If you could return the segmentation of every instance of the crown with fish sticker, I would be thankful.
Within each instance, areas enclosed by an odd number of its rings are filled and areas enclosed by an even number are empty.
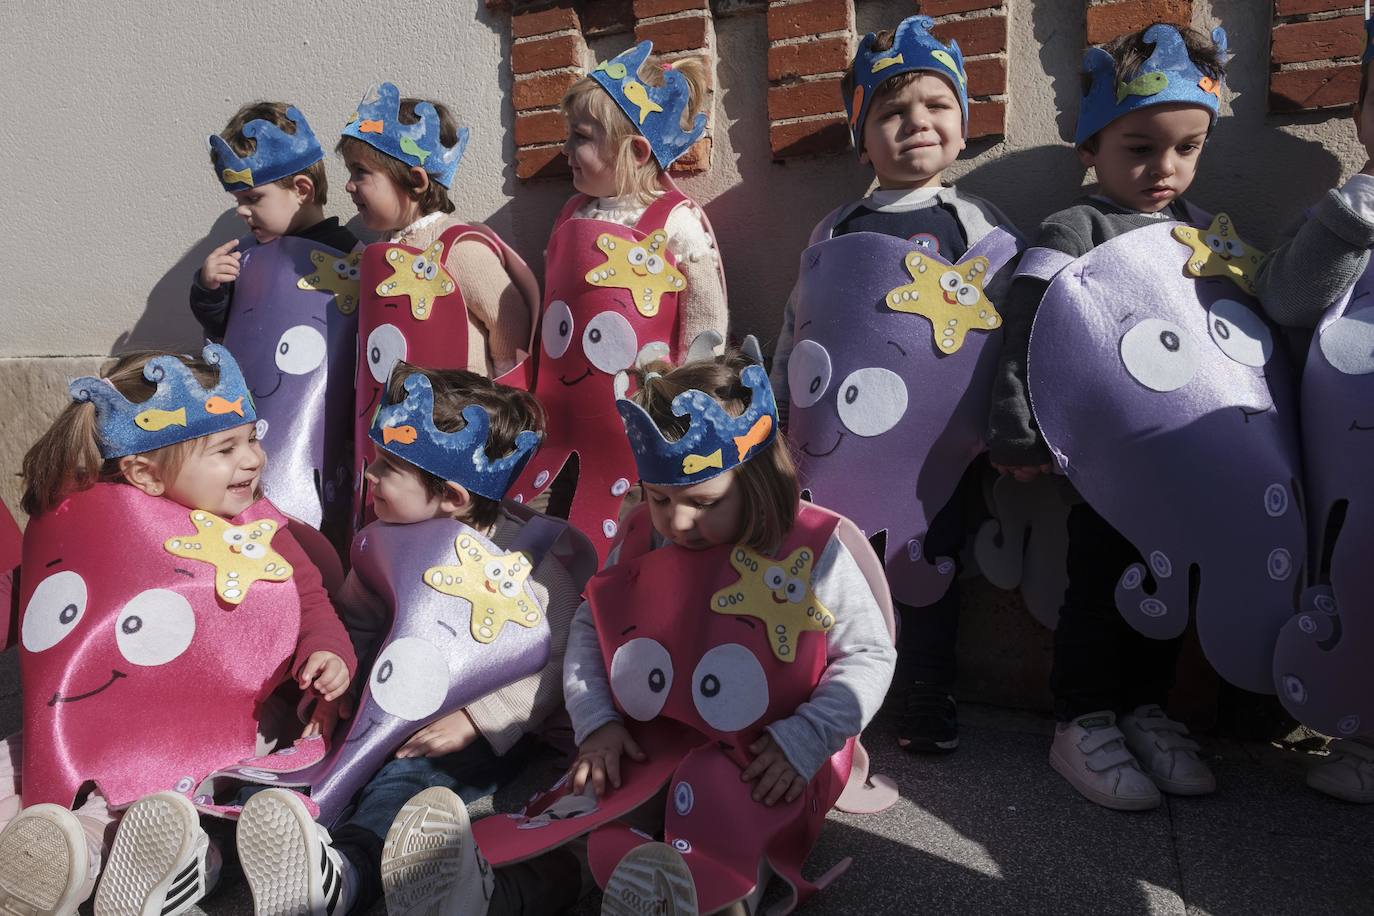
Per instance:
[[[393,403],[385,399],[376,414],[369,432],[370,437],[379,447],[444,480],[460,484],[470,491],[500,501],[538,446],[541,437],[530,429],[517,433],[514,450],[508,455],[493,460],[487,453],[490,419],[485,409],[477,404],[466,405],[462,411],[465,426],[454,432],[444,432],[435,426],[433,418],[433,391],[430,380],[420,373],[412,373],[403,382],[406,395],[403,401]]]
[[[751,392],[750,403],[739,417],[733,417],[708,393],[694,389],[679,393],[672,401],[673,415],[689,418],[690,425],[680,439],[669,442],[644,408],[623,396],[616,399],[642,483],[679,487],[708,480],[742,464],[760,452],[776,438],[778,423],[776,403],[766,371],[761,365],[750,365],[741,372],[741,381]]]
[[[690,89],[687,79],[668,65],[663,66],[663,86],[651,86],[640,78],[640,69],[652,49],[652,41],[645,40],[610,60],[601,62],[589,75],[610,94],[640,134],[648,140],[654,156],[661,167],[666,168],[690,148],[704,132],[707,119],[705,112],[697,114],[688,130],[681,129],[682,118],[690,100]]]
[[[68,383],[71,399],[95,405],[97,431],[101,456],[107,459],[150,451],[257,421],[252,395],[233,356],[219,344],[207,344],[202,353],[205,362],[219,369],[218,384],[208,389],[202,386],[191,369],[179,357],[169,354],[151,358],[143,368],[143,377],[156,386],[153,396],[142,402],[130,402],[111,382],[102,378],[83,376]]]
[[[915,71],[929,71],[945,77],[953,85],[961,107],[964,137],[968,132],[967,78],[962,54],[956,41],[943,44],[930,33],[935,21],[930,16],[916,15],[903,20],[894,33],[892,48],[880,51],[872,49],[877,33],[868,33],[860,43],[852,64],[854,87],[852,95],[844,100],[855,145],[862,151],[862,131],[869,107],[882,84],[894,76]]]
[[[286,109],[286,117],[295,125],[295,133],[289,133],[269,120],[255,119],[245,124],[240,131],[243,137],[254,141],[254,151],[246,156],[239,156],[220,135],[209,135],[208,142],[216,175],[225,190],[230,192],[245,190],[297,174],[324,158],[323,150],[306,120],[295,106]]]
[[[420,167],[438,184],[450,189],[469,138],[469,128],[458,128],[456,141],[451,147],[442,144],[440,115],[430,102],[421,102],[415,106],[416,124],[403,124],[399,119],[401,96],[396,86],[388,82],[371,87],[341,132],[343,136],[358,139],[381,152],[410,166]]]
[[[1091,83],[1081,101],[1074,144],[1081,145],[1113,121],[1131,112],[1151,106],[1169,103],[1192,104],[1207,108],[1214,123],[1219,112],[1223,80],[1204,73],[1191,59],[1183,37],[1174,25],[1154,24],[1144,33],[1144,41],[1154,44],[1153,51],[1134,78],[1123,82],[1117,80],[1116,63],[1111,54],[1097,47],[1089,48],[1085,53],[1081,70]],[[1224,29],[1217,27],[1211,33],[1220,60],[1224,63],[1227,58],[1227,36]]]

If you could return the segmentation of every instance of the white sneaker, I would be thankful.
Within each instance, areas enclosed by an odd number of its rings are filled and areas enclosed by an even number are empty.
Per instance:
[[[316,823],[297,794],[281,788],[271,788],[255,794],[243,805],[236,832],[236,843],[243,872],[251,889],[256,916],[329,916],[335,912],[346,913],[354,901],[356,881],[350,864],[331,846],[328,831]]]
[[[614,870],[603,893],[601,916],[698,916],[699,912],[694,878],[679,851],[665,843],[647,843],[628,852]]]
[[[1198,755],[1199,745],[1189,737],[1187,726],[1170,719],[1157,704],[1139,706],[1132,712],[1122,717],[1120,725],[1128,747],[1161,791],[1172,795],[1191,796],[1210,794],[1216,790],[1215,776]]]
[[[95,899],[94,916],[173,916],[188,909],[205,896],[214,883],[208,863],[210,843],[194,807],[185,796],[172,792],[161,792],[138,800],[123,813]]]
[[[1334,740],[1329,747],[1330,757],[1309,769],[1306,780],[1309,787],[1338,799],[1359,804],[1374,804],[1374,738]]]
[[[1126,746],[1125,737],[1116,724],[1114,712],[1104,710],[1083,715],[1070,722],[1058,724],[1050,753],[1050,765],[1085,797],[1102,806],[1117,810],[1147,810],[1158,806],[1162,800],[1159,789],[1143,771]]]
[[[458,796],[446,788],[432,787],[419,792],[407,802],[390,827],[384,843],[381,871],[388,916],[486,916],[496,879],[474,840],[466,807]]]
[[[29,914],[33,916],[72,916],[89,896],[94,883],[91,873],[87,838],[75,815],[69,809],[53,804],[40,804],[25,809],[0,832],[0,913]]]

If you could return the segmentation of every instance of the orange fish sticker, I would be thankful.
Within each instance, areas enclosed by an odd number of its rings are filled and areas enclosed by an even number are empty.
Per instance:
[[[233,413],[243,417],[244,413],[242,404],[243,396],[239,397],[232,402],[220,396],[213,396],[206,401],[204,406],[207,413],[214,415]]]
[[[772,416],[763,414],[753,425],[745,435],[734,437],[733,441],[738,449],[739,461],[743,461],[752,448],[766,441],[772,429]]]
[[[852,114],[850,118],[850,125],[852,131],[855,128],[862,109],[862,104],[864,97],[864,87],[860,85],[855,87],[851,108]]]
[[[359,127],[359,132],[366,133],[383,133],[384,125],[382,120],[371,120],[363,119]]]
[[[396,427],[386,427],[382,429],[383,437],[383,444],[389,444],[393,442],[399,442],[403,444],[411,444],[415,442],[417,437],[417,432],[414,426],[407,425]]]
[[[1221,97],[1221,85],[1218,81],[1208,76],[1204,76],[1199,80],[1198,85],[1203,91],[1215,95],[1219,100]]]

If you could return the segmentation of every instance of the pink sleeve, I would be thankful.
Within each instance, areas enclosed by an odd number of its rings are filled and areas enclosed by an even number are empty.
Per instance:
[[[351,678],[357,670],[356,657],[349,637],[324,587],[320,572],[294,537],[283,537],[279,534],[273,545],[294,568],[293,576],[300,598],[301,615],[300,628],[292,669],[293,676],[314,651],[327,651],[338,655],[347,667]]]

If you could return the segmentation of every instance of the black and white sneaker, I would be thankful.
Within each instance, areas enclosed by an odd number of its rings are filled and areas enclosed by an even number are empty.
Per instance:
[[[173,792],[162,792],[142,798],[129,807],[122,816],[95,899],[94,916],[174,916],[188,909],[204,897],[217,878],[208,867],[211,857],[209,840],[199,821],[198,813],[187,797]]]
[[[236,841],[242,869],[251,889],[256,916],[329,916],[346,913],[353,903],[354,880],[346,860],[332,848],[327,830],[316,824],[298,795],[279,787],[254,794],[243,807],[238,824]]]
[[[922,753],[948,753],[957,749],[959,743],[957,709],[953,696],[942,686],[918,683],[910,687],[899,727],[898,744],[907,751]]]

